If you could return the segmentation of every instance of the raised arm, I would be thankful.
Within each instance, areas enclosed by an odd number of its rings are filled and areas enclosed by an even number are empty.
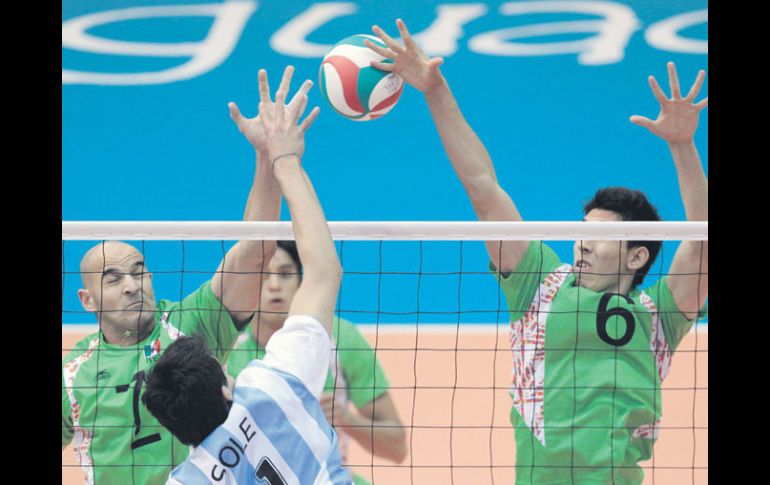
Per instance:
[[[693,138],[698,125],[700,112],[708,106],[708,98],[695,102],[704,80],[706,73],[702,69],[686,97],[682,98],[677,74],[674,63],[670,61],[667,66],[671,91],[671,99],[667,98],[653,76],[649,76],[649,83],[656,98],[660,104],[660,113],[655,121],[634,114],[629,121],[646,128],[667,142],[675,164],[683,204],[688,221],[708,221],[708,182],[697,150]],[[691,319],[696,317],[699,308],[703,306],[708,295],[708,241],[684,241],[679,245],[669,270],[668,285],[680,311]]]
[[[403,45],[392,38],[378,26],[373,26],[374,33],[386,44],[387,49],[366,40],[366,46],[394,62],[372,62],[373,67],[398,74],[408,83],[423,93],[444,147],[452,165],[470,199],[479,220],[484,221],[518,221],[522,219],[512,199],[499,185],[489,153],[465,119],[445,79],[438,68],[444,61],[440,57],[429,59],[416,44],[402,20],[398,19],[396,23],[403,41]],[[514,241],[504,242],[488,241],[486,245],[491,260],[501,272],[509,272],[514,269],[527,247],[527,241]]]
[[[211,288],[215,295],[229,311],[239,330],[247,324],[254,312],[258,310],[262,285],[262,274],[275,251],[275,241],[239,241],[226,253],[212,281]],[[270,165],[264,130],[258,116],[250,119],[243,116],[235,103],[228,103],[231,118],[241,132],[252,145],[256,153],[256,169],[243,217],[243,221],[278,220],[280,216],[281,192]],[[291,101],[296,106],[311,88],[312,82],[306,81]],[[279,89],[287,91],[294,69],[290,66],[284,72]],[[260,72],[260,83],[269,92],[265,70]]]
[[[269,103],[269,92],[260,71],[260,90],[261,98],[259,113],[265,130],[269,155],[276,178],[289,207],[295,239],[304,270],[302,282],[290,306],[289,315],[309,315],[322,323],[330,335],[335,303],[341,279],[342,271],[335,247],[321,206],[311,183],[302,167],[301,158],[304,151],[304,134],[319,113],[319,107],[314,108],[301,124],[297,122],[307,106],[307,96],[303,95],[299,104],[289,107],[284,105],[288,87],[277,90],[275,104]]]

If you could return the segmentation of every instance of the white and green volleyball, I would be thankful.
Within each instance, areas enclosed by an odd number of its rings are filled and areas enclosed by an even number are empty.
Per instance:
[[[337,112],[350,119],[357,121],[366,121],[383,116],[394,107],[403,89],[403,79],[398,75],[370,67],[371,61],[386,63],[393,63],[392,59],[385,58],[367,47],[364,43],[365,38],[375,44],[387,48],[379,38],[371,35],[360,34],[348,37],[337,43],[328,51],[321,64],[319,76],[321,93]]]

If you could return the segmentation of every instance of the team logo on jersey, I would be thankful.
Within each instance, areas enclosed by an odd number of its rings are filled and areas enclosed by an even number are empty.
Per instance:
[[[160,354],[160,340],[159,338],[151,343],[144,346],[144,353],[145,357],[148,362],[152,362],[158,359]]]
[[[111,376],[109,372],[108,371],[103,369],[97,373],[96,378],[97,381],[102,381],[107,379]]]

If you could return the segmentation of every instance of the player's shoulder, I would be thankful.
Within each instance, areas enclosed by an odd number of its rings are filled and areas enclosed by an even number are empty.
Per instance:
[[[159,299],[156,306],[156,310],[160,312],[173,312],[185,305],[185,309],[195,309],[186,307],[191,297],[198,300],[203,299],[204,301],[211,298],[216,298],[211,288],[211,280],[209,279],[204,282],[194,290],[188,294],[183,300],[179,300]]]

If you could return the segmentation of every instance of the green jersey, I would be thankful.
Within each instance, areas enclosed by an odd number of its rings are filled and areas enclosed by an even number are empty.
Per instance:
[[[355,325],[348,321],[335,316],[332,326],[332,340],[334,344],[330,358],[330,364],[323,392],[334,393],[336,402],[345,407],[350,400],[358,409],[387,393],[389,383],[371,347]],[[250,324],[239,337],[227,362],[227,371],[234,379],[254,359],[263,359],[265,352],[264,348],[254,339]],[[338,431],[340,450],[343,464],[347,462],[347,449],[350,438],[344,432]],[[354,475],[354,485],[365,485],[369,483],[359,476]]]
[[[62,448],[72,442],[77,460],[85,473],[86,483],[107,484],[164,484],[173,468],[184,461],[190,449],[173,437],[142,404],[140,395],[145,376],[160,355],[178,336],[197,334],[202,337],[220,361],[224,362],[237,335],[237,330],[227,310],[214,295],[208,281],[181,302],[160,301],[157,307],[154,327],[150,336],[135,345],[123,347],[106,343],[100,330],[77,343],[75,347],[62,361]]]
[[[532,242],[513,273],[499,276],[511,317],[510,339],[513,357],[513,374],[510,392],[513,401],[510,418],[516,432],[516,484],[641,484],[644,472],[637,463],[650,458],[661,420],[661,384],[668,371],[673,351],[693,324],[678,309],[664,277],[643,291],[634,288],[628,295],[600,293],[576,285],[571,265],[562,263],[549,246]]]

